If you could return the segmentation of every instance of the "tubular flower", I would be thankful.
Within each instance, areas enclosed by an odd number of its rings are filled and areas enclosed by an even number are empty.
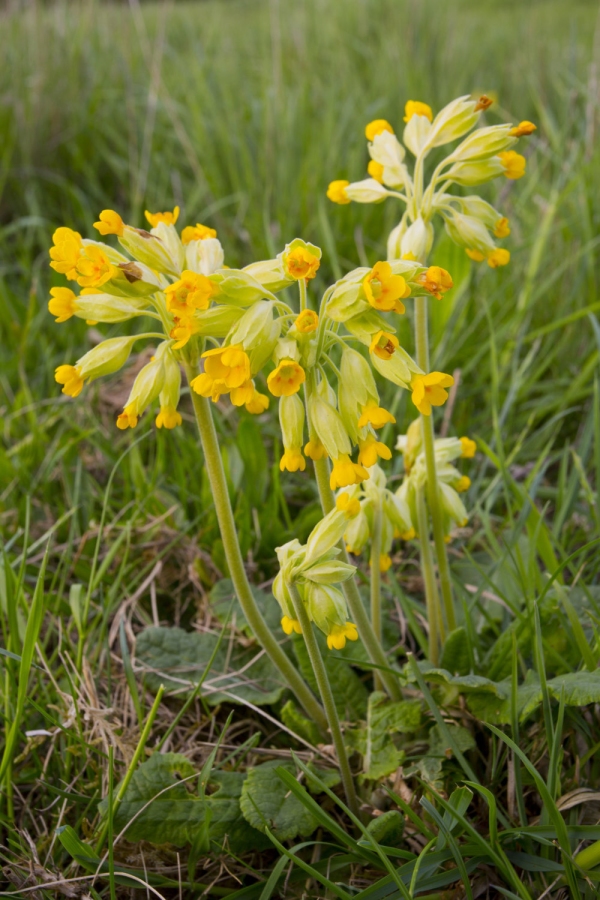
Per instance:
[[[267,379],[267,386],[271,393],[276,397],[287,396],[298,392],[299,388],[306,378],[304,369],[296,361],[286,358],[281,360],[278,366],[269,375]]]
[[[526,167],[526,160],[524,156],[512,150],[497,154],[504,168],[504,176],[511,180],[516,180],[524,176]]]
[[[107,255],[100,247],[93,245],[89,245],[84,248],[84,254],[77,260],[77,280],[80,286],[85,287],[98,287],[106,283],[117,275],[117,269],[110,261]]]
[[[163,290],[167,298],[167,307],[170,312],[180,315],[190,314],[195,310],[205,310],[209,307],[211,298],[218,293],[219,287],[206,276],[189,270],[184,270],[180,279]]]
[[[397,313],[405,313],[405,305],[399,301],[409,296],[411,291],[404,278],[400,275],[393,275],[389,262],[378,262],[363,280],[363,290],[370,305],[374,308],[381,311],[393,311]]]
[[[280,462],[280,470],[294,472],[298,470],[305,471],[306,463],[301,451],[303,440],[305,413],[304,405],[296,393],[281,397],[279,405],[279,419],[283,438],[284,452]]]
[[[442,406],[446,401],[448,397],[448,393],[445,388],[450,387],[454,384],[454,380],[452,376],[437,371],[427,374],[414,376],[411,382],[412,396],[412,402],[423,415],[430,416],[432,406]]]
[[[280,471],[288,470],[289,472],[304,471],[306,467],[306,461],[300,449],[301,448],[288,448],[285,451],[280,460]]]
[[[327,456],[327,451],[321,442],[316,438],[313,440],[309,440],[304,447],[304,454],[314,461],[317,461]]]
[[[117,418],[116,422],[117,426],[120,430],[125,430],[128,428],[136,428],[138,421],[137,403],[131,403],[126,406],[121,414]]]
[[[342,455],[334,461],[330,479],[330,486],[331,490],[350,486],[355,484],[359,484],[369,478],[369,474],[363,466],[359,464],[353,463],[348,455]]]
[[[254,392],[251,398],[245,404],[246,409],[250,414],[257,415],[263,413],[269,406],[269,397],[257,391],[254,386]]]
[[[156,427],[161,428],[172,429],[182,424],[182,418],[180,413],[175,408],[169,407],[161,407],[160,411],[155,421]]]
[[[178,219],[180,210],[179,206],[175,206],[172,212],[170,211],[152,213],[146,210],[145,212],[145,216],[152,228],[156,228],[160,223],[164,223],[168,225],[174,225]]]
[[[488,265],[492,268],[496,268],[507,265],[510,261],[510,253],[507,249],[501,248],[496,248],[487,258]]]
[[[453,287],[453,282],[449,273],[444,269],[438,266],[431,266],[416,279],[423,287],[437,299],[441,299],[444,294]]]
[[[50,289],[51,299],[48,304],[48,308],[51,314],[57,317],[55,321],[59,323],[65,322],[75,314],[76,296],[73,291],[68,288],[62,287],[58,287]]]
[[[248,380],[241,385],[240,387],[234,388],[230,391],[230,399],[233,405],[238,407],[245,406],[254,399],[255,387],[252,380]]]
[[[297,331],[302,334],[309,334],[314,332],[317,330],[319,323],[319,318],[317,313],[309,309],[305,309],[299,314],[294,323]]]
[[[362,428],[369,424],[375,429],[379,429],[389,423],[393,424],[397,421],[392,414],[378,405],[375,401],[370,401],[362,408],[362,414],[358,421],[358,427]]]
[[[120,215],[114,211],[106,209],[102,211],[99,216],[99,221],[94,223],[93,227],[97,229],[101,235],[113,235],[122,236],[124,231],[125,225]]]
[[[374,354],[381,359],[385,360],[389,360],[399,346],[399,340],[393,335],[384,331],[380,331],[375,333],[371,341],[369,348],[370,353]]]
[[[66,365],[60,365],[55,370],[55,378],[56,382],[63,385],[62,393],[72,397],[77,397],[81,392],[85,383],[81,375],[81,368],[76,366]]]
[[[383,184],[384,166],[380,163],[372,159],[368,162],[367,171],[369,176],[381,184]]]
[[[288,275],[296,280],[304,279],[309,280],[315,277],[317,271],[320,265],[320,260],[307,249],[303,247],[296,247],[288,253],[286,260],[286,268]]]
[[[389,460],[392,455],[390,450],[386,445],[381,442],[377,441],[373,435],[369,434],[364,441],[359,439],[359,448],[358,463],[363,466],[369,468],[377,463],[378,458]]]
[[[181,240],[184,245],[186,245],[195,240],[204,240],[208,238],[216,238],[218,234],[216,230],[197,222],[196,226],[186,226],[181,233]]]
[[[470,488],[471,484],[471,480],[468,476],[464,475],[454,484],[454,489],[459,493],[465,492]]]
[[[510,135],[517,138],[531,135],[538,128],[535,124],[526,120],[521,122],[516,126],[512,128],[509,132]]]
[[[344,512],[347,519],[351,519],[358,515],[361,509],[359,500],[355,497],[351,497],[349,493],[343,492],[338,495],[336,499],[336,509],[340,512]]]
[[[376,119],[367,124],[365,128],[365,135],[368,141],[373,141],[376,136],[384,132],[389,132],[394,135],[394,130],[388,121],[383,119]]]
[[[462,450],[461,457],[467,459],[474,458],[476,451],[477,447],[475,441],[463,435],[460,439]]]
[[[222,382],[225,386],[223,393],[234,388],[239,388],[250,379],[250,361],[248,356],[240,345],[232,345],[205,351],[202,355],[206,375],[214,381]]]
[[[282,629],[286,635],[290,635],[293,633],[300,635],[302,634],[302,630],[299,620],[291,618],[287,616],[283,616],[281,620],[281,625]]]
[[[510,235],[509,221],[507,217],[501,217],[496,223],[494,229],[494,233],[495,237],[500,238],[504,238]]]
[[[347,640],[354,641],[358,640],[358,632],[356,626],[351,621],[342,626],[338,625],[333,625],[330,632],[327,636],[327,645],[329,649],[333,649],[340,650],[344,649]]]
[[[70,280],[76,280],[78,276],[77,266],[83,247],[82,239],[80,234],[67,227],[60,227],[53,233],[53,247],[48,251],[52,261],[49,265],[56,271],[65,275]]]
[[[346,180],[334,180],[329,184],[326,195],[331,201],[340,205],[343,205],[351,203],[351,199],[346,195],[346,188],[349,186],[350,182]]]
[[[407,124],[414,115],[424,116],[431,122],[433,119],[433,115],[431,107],[425,102],[409,100],[405,105],[405,113],[404,120]]]

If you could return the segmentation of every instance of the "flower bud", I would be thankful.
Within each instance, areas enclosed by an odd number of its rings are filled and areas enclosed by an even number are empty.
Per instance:
[[[416,157],[427,146],[431,130],[431,121],[427,116],[420,113],[416,113],[409,118],[405,127],[403,135],[403,142],[413,154]]]
[[[243,315],[243,309],[235,306],[230,306],[221,305],[202,311],[194,317],[194,333],[204,336],[208,336],[220,338],[226,336]]]
[[[160,237],[142,229],[137,229],[126,225],[119,239],[120,245],[138,261],[145,264],[151,269],[164,273],[177,276],[180,270],[175,265],[168,248]]]
[[[217,238],[207,238],[199,240],[193,240],[188,243],[185,248],[186,268],[203,275],[208,276],[215,274],[223,266],[224,258],[224,254],[222,246],[220,242]]]
[[[241,306],[249,306],[266,297],[275,299],[263,286],[244,270],[226,269],[220,269],[217,273],[212,275],[211,280],[219,287],[219,292],[215,299],[217,303],[224,302]],[[205,244],[208,242],[203,240],[200,244]]]
[[[283,438],[284,452],[280,462],[280,470],[294,472],[298,470],[304,471],[306,463],[301,451],[303,443],[304,421],[305,417],[304,406],[297,394],[292,394],[288,396],[282,396],[279,403],[279,419]]]
[[[334,460],[343,455],[349,455],[351,451],[351,443],[341,418],[337,411],[326,401],[317,394],[312,394],[309,403],[309,415],[311,424],[320,442],[325,448],[329,456]]]
[[[393,530],[403,533],[407,532],[413,527],[412,522],[410,508],[405,498],[386,490],[384,496],[384,512],[385,516],[393,526]]]
[[[463,141],[447,158],[447,162],[471,162],[486,159],[498,154],[514,144],[517,140],[510,135],[510,125],[497,125],[476,130]]]
[[[505,173],[505,167],[498,156],[493,156],[482,160],[473,162],[456,162],[443,177],[461,185],[470,186],[487,182]]]
[[[321,631],[328,636],[333,633],[336,626],[342,630],[346,623],[348,613],[344,596],[340,590],[330,585],[321,585],[313,583],[309,583],[306,588],[306,594],[307,608],[310,618]],[[346,644],[344,639],[342,647]]]
[[[341,361],[340,370],[341,377],[338,384],[339,411],[345,427],[353,442],[357,444],[359,427],[358,421],[364,411],[370,404],[378,409],[379,397],[371,369],[366,359],[358,352],[348,348],[344,348]]]
[[[314,278],[319,267],[322,252],[320,248],[299,238],[296,238],[285,246],[284,250],[278,256],[282,263],[284,271],[288,277],[294,280],[304,279],[308,280]]]
[[[126,321],[140,314],[147,305],[147,298],[120,298],[107,293],[93,293],[94,289],[84,289],[81,295],[77,296],[68,288],[51,288],[51,299],[48,306],[50,312],[57,317],[56,322],[63,322],[74,316],[88,321],[108,323],[116,323]]]
[[[186,268],[186,253],[181,239],[174,225],[161,221],[152,229],[151,233],[161,240],[169,255],[174,269],[177,274]]]
[[[421,217],[418,217],[407,229],[401,239],[401,256],[406,257],[410,254],[409,259],[413,259],[419,261],[424,261],[431,249],[433,241],[433,228],[431,223],[425,223]]]
[[[182,416],[177,410],[180,397],[181,375],[180,365],[175,359],[171,351],[167,349],[163,356],[164,372],[164,380],[162,389],[159,396],[160,411],[155,421],[156,427],[172,429],[182,423]]]
[[[83,379],[92,381],[99,377],[105,376],[114,373],[123,367],[129,357],[134,342],[144,335],[111,338],[103,341],[79,359],[76,364]]]
[[[361,181],[350,183],[345,188],[345,195],[349,200],[361,203],[376,203],[385,200],[389,195],[389,191],[381,184],[373,178],[368,178]]]
[[[353,271],[336,283],[335,287],[328,300],[325,311],[328,317],[335,321],[344,323],[351,318],[369,310],[369,306],[362,289],[362,281],[370,270],[364,266]]]
[[[168,342],[162,342],[157,349],[155,355],[149,363],[141,369],[136,377],[123,411],[117,418],[117,427],[122,430],[135,427],[139,417],[147,407],[158,397],[162,390],[165,378],[164,354],[168,347]]]
[[[449,485],[442,481],[439,481],[439,487],[442,506],[443,510],[457,525],[462,526],[466,525],[468,518],[468,514],[466,509],[456,490]]]
[[[376,177],[373,169],[369,168],[369,173],[373,178],[381,183],[397,188],[402,187],[409,177],[404,163],[405,151],[394,134],[384,131],[374,137],[373,141],[368,147],[372,162],[377,167],[381,168],[377,170],[380,177]]]
[[[385,319],[373,309],[354,316],[345,321],[345,328],[367,346],[371,346],[374,335],[380,333],[393,334],[395,328]]]
[[[450,102],[438,113],[432,123],[427,142],[427,148],[430,149],[454,141],[473,128],[477,123],[480,114],[476,111],[477,101],[472,100],[467,94]]]
[[[270,335],[273,323],[273,302],[266,300],[259,300],[244,312],[229,336],[229,342],[233,344],[242,344],[247,352]]]
[[[242,271],[248,274],[264,288],[271,293],[276,293],[293,283],[293,279],[285,273],[282,260],[278,258],[275,259],[255,262],[244,267]]]
[[[305,565],[311,564],[328,553],[338,545],[345,531],[348,519],[343,510],[338,510],[336,505],[314,528],[307,539]]]
[[[360,555],[370,537],[370,531],[367,517],[361,507],[361,512],[347,523],[347,527],[344,536],[347,551],[354,555]]]
[[[495,249],[495,244],[484,224],[479,219],[456,212],[451,215],[444,217],[446,231],[452,241],[460,246],[480,252],[486,257]]]

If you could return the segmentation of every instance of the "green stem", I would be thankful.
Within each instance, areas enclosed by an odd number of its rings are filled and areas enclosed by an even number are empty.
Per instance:
[[[371,624],[376,637],[381,645],[382,639],[381,583],[380,557],[381,553],[382,525],[383,511],[381,501],[378,501],[373,510],[373,531],[371,539],[370,591],[371,611]],[[381,690],[382,686],[380,677],[375,673],[374,680],[376,689]]]
[[[280,672],[306,713],[322,728],[327,728],[327,720],[324,711],[293,664],[282,649],[265,621],[254,599],[244,566],[228,491],[215,428],[209,401],[195,393],[192,388],[190,392],[195,412],[218,521],[228,567],[235,591],[247,621],[257,639],[273,663]],[[198,373],[194,366],[185,363],[186,375],[190,383]]]
[[[439,661],[439,619],[440,609],[428,531],[428,519],[423,490],[419,488],[416,492],[417,522],[421,551],[422,572],[425,584],[426,607],[429,626],[429,659],[435,667]]]
[[[360,817],[359,808],[352,775],[340,726],[336,707],[331,687],[310,618],[296,586],[291,582],[288,587],[293,601],[296,617],[300,623],[307,650],[315,676],[327,718],[331,735],[339,764],[340,772],[348,806],[355,816]]]
[[[450,631],[456,627],[456,621],[452,591],[452,586],[443,526],[443,520],[436,469],[434,442],[434,433],[432,417],[421,415],[422,430],[427,476],[428,500],[431,516],[441,589],[447,625]],[[415,301],[415,333],[417,357],[417,363],[424,372],[429,372],[429,358],[427,308],[427,297],[417,297]],[[429,536],[429,527],[425,533],[420,530],[422,540]]]

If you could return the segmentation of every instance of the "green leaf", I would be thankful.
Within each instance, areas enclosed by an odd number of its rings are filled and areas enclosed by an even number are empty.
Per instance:
[[[304,716],[299,710],[294,701],[290,699],[285,703],[280,712],[281,720],[285,726],[314,746],[321,742],[322,737],[318,727],[314,722]]]
[[[146,666],[145,681],[149,687],[156,690],[161,683],[167,690],[176,691],[181,696],[187,696],[200,679],[220,637],[212,632],[190,633],[180,628],[149,627],[138,636],[136,652],[138,660]],[[245,648],[235,641],[232,647],[224,640],[217,651],[211,671],[202,685],[201,692],[210,705],[215,705],[224,702],[248,701],[256,705],[272,704],[279,699],[284,689],[277,671],[266,655],[261,653],[257,645]]]
[[[317,766],[313,762],[308,762],[307,769],[311,772],[328,788],[332,788],[341,783],[341,776],[337,770],[329,769],[323,769]],[[311,793],[316,794],[322,793],[322,787],[307,774],[306,782],[307,786]]]
[[[216,785],[219,789],[206,797],[211,812],[209,839],[221,848],[236,854],[244,853],[253,850],[259,851],[273,846],[267,836],[259,832],[248,823],[241,813],[240,800],[244,783],[247,777],[246,773],[218,771],[211,773],[210,786]]]
[[[395,847],[399,845],[402,839],[404,831],[404,817],[396,810],[390,810],[378,816],[370,821],[367,826],[367,830],[380,845],[385,845]]]
[[[462,626],[449,633],[443,648],[440,664],[442,668],[447,670],[456,675],[467,675],[471,667],[471,656],[469,652],[469,643],[467,633],[464,627]]]
[[[243,785],[240,802],[242,813],[249,824],[260,831],[264,831],[267,827],[280,841],[291,840],[299,836],[309,836],[319,824],[310,811],[292,794],[274,771],[279,766],[293,773],[295,768],[290,764],[281,765],[280,761],[272,761],[251,769]]]
[[[413,733],[419,728],[421,721],[421,707],[418,701],[389,702],[386,695],[381,692],[374,692],[369,696],[364,757],[364,778],[378,780],[393,772],[399,765],[401,752],[392,741],[391,735],[395,733]]]
[[[320,632],[316,634],[324,661],[328,677],[331,684],[338,713],[344,720],[355,721],[366,715],[368,695],[368,691],[356,673],[344,660],[327,649],[325,639]],[[314,691],[319,692],[304,640],[300,637],[294,637],[293,642],[294,652],[302,675]]]
[[[429,748],[427,754],[419,762],[417,767],[423,779],[433,785],[438,785],[441,777],[443,763],[454,756],[454,752],[439,725],[435,724],[429,731]],[[456,748],[462,753],[474,748],[475,744],[473,736],[469,730],[460,725],[448,726]]]

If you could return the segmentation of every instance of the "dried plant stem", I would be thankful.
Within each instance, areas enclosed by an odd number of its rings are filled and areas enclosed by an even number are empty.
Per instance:
[[[209,401],[191,390],[191,394],[213,498],[229,571],[238,599],[248,623],[257,639],[290,688],[305,711],[322,729],[327,728],[327,719],[323,710],[298,671],[282,649],[265,621],[254,599],[244,566],[231,505],[216,432]],[[186,364],[186,373],[189,383],[198,373],[194,366]]]
[[[289,590],[293,601],[296,617],[300,623],[303,637],[315,676],[329,725],[329,729],[335,749],[343,785],[348,806],[354,815],[359,817],[360,813],[352,775],[345,747],[333,694],[324,663],[310,619],[297,588],[294,584],[288,584]]]

